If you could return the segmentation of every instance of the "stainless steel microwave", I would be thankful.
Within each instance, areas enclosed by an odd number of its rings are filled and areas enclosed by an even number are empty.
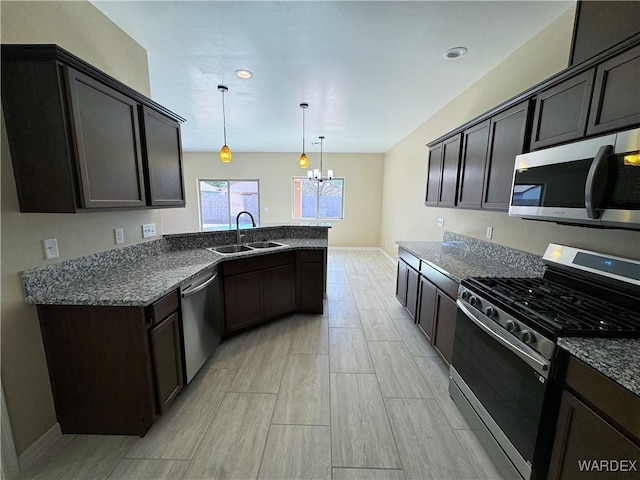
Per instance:
[[[580,225],[640,230],[640,128],[639,128],[516,156],[509,212],[510,216]]]

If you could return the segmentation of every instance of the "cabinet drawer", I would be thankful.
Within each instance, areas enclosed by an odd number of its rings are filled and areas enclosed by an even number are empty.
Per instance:
[[[453,280],[425,262],[421,263],[420,273],[428,279],[428,280],[445,293],[453,300],[457,299],[457,294],[459,286],[458,282]]]
[[[420,270],[420,263],[421,263],[420,259],[403,249],[399,247],[398,256],[406,263],[412,267],[416,270]]]
[[[266,254],[262,256],[252,257],[228,261],[223,264],[224,276],[234,275],[284,265],[295,263],[295,251],[289,251],[287,252]]]
[[[175,290],[155,302],[150,306],[151,314],[151,318],[154,325],[158,323],[176,310],[178,309],[179,302],[178,299],[178,291]]]
[[[569,359],[566,383],[573,391],[622,428],[634,436],[636,440],[640,439],[640,398],[586,364],[572,356]]]
[[[298,250],[299,260],[302,262],[324,262],[324,250]]]

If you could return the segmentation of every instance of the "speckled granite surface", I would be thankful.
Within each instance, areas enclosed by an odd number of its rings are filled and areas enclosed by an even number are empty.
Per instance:
[[[558,345],[576,357],[629,390],[640,397],[640,339],[568,338],[558,338]]]
[[[186,249],[177,247],[178,241],[169,242],[164,239],[61,262],[56,264],[29,270],[23,272],[23,281],[27,303],[37,304],[136,306],[148,305],[199,273],[224,261],[238,258],[263,255],[278,251],[327,248],[326,228],[324,238],[269,238],[287,246],[276,249],[260,250],[224,255],[211,252],[200,247]],[[280,230],[285,233],[300,235],[300,231]],[[216,246],[215,242],[206,246]]]
[[[468,237],[455,234],[452,236],[445,236],[444,242],[426,242],[400,241],[396,242],[399,246],[428,263],[457,282],[467,277],[484,276],[536,277],[543,275],[543,265],[540,257],[524,252],[494,244],[490,247],[485,248],[481,245],[467,241]],[[480,241],[475,242],[486,243]]]

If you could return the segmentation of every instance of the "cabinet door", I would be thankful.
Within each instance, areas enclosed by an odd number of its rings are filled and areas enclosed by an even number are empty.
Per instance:
[[[526,136],[530,102],[526,101],[507,110],[497,115],[491,119],[489,137],[489,143],[484,181],[482,208],[496,210],[508,210],[516,155],[524,153],[527,140]]]
[[[621,54],[597,67],[594,90],[591,105],[587,133],[590,135],[618,129],[630,128],[640,123],[640,45]]]
[[[264,270],[262,274],[263,310],[263,315],[265,320],[273,318],[292,312],[295,308],[295,266],[291,264]]]
[[[634,1],[599,1],[589,0],[577,2],[575,24],[571,52],[570,66],[577,65],[640,32],[640,2]]]
[[[436,322],[434,336],[434,346],[448,363],[451,363],[453,347],[457,307],[455,302],[438,290],[436,302],[436,312],[435,316]]]
[[[457,135],[452,138],[444,141],[443,143],[441,179],[438,200],[438,206],[455,206],[457,197],[458,175],[460,152],[461,135]]]
[[[417,321],[418,325],[429,340],[432,340],[435,323],[436,306],[437,296],[437,287],[423,277],[420,277],[420,286],[419,307]]]
[[[323,313],[324,287],[324,252],[320,251],[299,251],[298,257],[297,296],[298,308],[302,311],[312,313]]]
[[[158,206],[185,206],[180,125],[179,123],[154,110],[144,106],[142,112],[143,134],[143,144],[145,151],[147,174],[147,182],[146,186],[149,205]]]
[[[225,302],[226,332],[231,332],[239,330],[262,321],[262,277],[260,272],[250,272],[252,273],[241,274],[224,277]]]
[[[532,133],[531,148],[536,149],[551,145],[581,138],[585,135],[587,118],[593,83],[594,69],[591,69],[537,95]]]
[[[404,261],[399,259],[397,265],[397,275],[396,292],[396,296],[402,305],[405,306],[407,305],[407,292],[408,266]]]
[[[80,183],[80,200],[83,208],[139,207],[146,205],[138,116],[138,106],[137,102],[107,86],[73,69],[66,68],[70,102],[70,114],[74,137]]]
[[[624,478],[628,474],[630,479],[634,474],[629,475],[629,471],[619,470],[620,464],[607,464],[615,467],[618,471],[607,471],[601,468],[601,461],[607,462],[625,460],[637,461],[640,457],[640,448],[600,416],[568,392],[564,390],[562,398],[556,430],[548,479],[553,480],[583,478],[614,479]],[[627,462],[622,466],[630,467]],[[596,468],[592,469],[595,461]]]
[[[458,199],[457,206],[465,208],[480,208],[482,199],[485,168],[489,136],[489,126],[490,122],[488,120],[478,125],[471,127],[463,132],[463,150],[460,163],[460,183],[458,191]]]
[[[409,266],[407,273],[407,284],[406,307],[411,317],[415,319],[416,317],[418,301],[419,279],[419,274],[416,270]]]
[[[151,330],[151,340],[154,362],[154,367],[157,392],[157,398],[161,414],[165,411],[183,387],[182,364],[182,345],[180,339],[179,314],[175,312]]]
[[[439,188],[442,163],[442,143],[435,145],[429,149],[429,160],[427,174],[427,183],[425,199],[425,205],[430,206],[428,205],[436,206],[438,203]]]

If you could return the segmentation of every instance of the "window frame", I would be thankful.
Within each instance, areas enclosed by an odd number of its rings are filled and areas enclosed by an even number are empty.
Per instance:
[[[260,184],[260,180],[257,178],[248,178],[250,179],[242,178],[197,178],[198,205],[199,226],[201,231],[216,231],[214,230],[204,230],[202,205],[201,188],[201,182],[227,182],[228,186],[228,193],[230,190],[230,182],[255,182],[257,186],[258,202],[258,213],[259,217],[256,223],[259,224],[261,217],[261,205]],[[227,194],[227,198],[229,215],[229,219],[228,230],[231,230],[237,227],[232,223],[231,206],[231,195]]]
[[[293,220],[300,221],[325,220],[329,221],[340,220],[344,220],[345,208],[345,186],[346,184],[345,177],[333,177],[332,180],[342,180],[341,213],[341,217],[321,217],[317,214],[321,211],[319,205],[321,196],[319,190],[316,195],[316,211],[317,213],[315,217],[295,217],[295,202],[294,187],[296,179],[306,180],[314,180],[307,177],[308,176],[292,176],[291,185],[291,215]],[[320,183],[319,181],[315,180],[314,181]]]

